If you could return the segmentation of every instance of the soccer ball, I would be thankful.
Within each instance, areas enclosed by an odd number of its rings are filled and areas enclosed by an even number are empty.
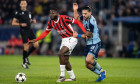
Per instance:
[[[25,82],[26,81],[26,77],[24,73],[18,73],[15,78],[16,81],[19,82]]]

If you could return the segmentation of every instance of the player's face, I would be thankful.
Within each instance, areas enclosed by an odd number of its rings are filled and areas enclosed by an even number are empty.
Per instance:
[[[27,9],[26,8],[27,6],[27,2],[25,1],[21,1],[20,4],[21,10]]]
[[[90,18],[91,14],[91,12],[87,10],[82,10],[82,14],[85,20],[88,20]]]
[[[50,14],[49,12],[50,18],[52,20],[57,20],[58,15],[57,11],[53,10],[50,10]]]

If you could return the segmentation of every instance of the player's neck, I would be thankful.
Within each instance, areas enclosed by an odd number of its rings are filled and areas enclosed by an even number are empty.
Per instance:
[[[58,16],[53,20],[56,21],[58,20]]]
[[[91,17],[90,15],[85,21],[89,20]]]
[[[26,11],[28,9],[24,8],[21,8],[22,11]]]

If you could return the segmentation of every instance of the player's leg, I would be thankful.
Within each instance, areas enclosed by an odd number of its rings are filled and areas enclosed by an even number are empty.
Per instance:
[[[29,57],[28,59],[29,56],[38,46],[39,45],[38,42],[34,42],[36,43],[32,43],[34,44],[32,45],[31,46],[28,50],[28,51],[26,59],[26,63],[29,65],[31,65],[30,61],[29,63]]]
[[[34,42],[36,43],[32,43],[34,44],[30,47],[28,52],[27,55],[28,56],[39,46],[38,42]]]
[[[38,42],[36,42],[34,43],[33,44],[30,48],[27,54],[28,57],[39,45]],[[29,38],[31,40],[36,39],[36,37],[31,28],[28,32]]]
[[[90,70],[98,75],[100,75],[100,71],[96,68],[94,63],[96,62],[93,60],[93,56],[90,54],[88,54],[86,58],[86,67]]]
[[[69,55],[65,55],[64,58],[65,56],[65,64],[66,66],[65,67],[67,71],[68,71],[72,70],[71,63],[70,65],[69,59]]]
[[[65,80],[66,81],[76,81],[76,78],[74,74],[74,71],[73,71],[69,61],[69,57],[71,53],[75,47],[77,43],[77,39],[72,37],[71,38],[70,37],[65,45],[69,48],[69,53],[68,51],[65,55],[65,59],[66,67],[67,71],[70,76],[70,78]]]
[[[106,77],[105,72],[101,67],[94,59],[97,59],[98,57],[98,53],[100,49],[101,44],[99,43],[92,45],[91,46],[87,56],[86,61],[87,63],[92,65],[93,66],[91,70],[92,71],[97,74],[100,76],[99,77],[97,81],[100,81],[105,79]],[[101,74],[99,74],[99,73],[100,73]]]
[[[38,42],[36,42],[31,45],[31,46],[28,50],[26,59],[26,63],[29,65],[31,65],[30,61],[29,63],[29,58],[28,58],[31,53],[39,46]],[[32,40],[36,38],[31,28],[27,33],[30,40]]]
[[[65,56],[64,58],[65,53],[69,51],[69,48],[65,46],[61,46],[63,47],[59,49],[61,50],[58,52],[59,59],[60,67],[61,74],[60,72],[60,78],[56,81],[59,82],[63,82],[65,79],[65,65],[66,67],[65,62]]]
[[[27,56],[27,52],[29,48],[29,44],[27,43],[22,44],[24,45],[23,58],[23,62],[22,67],[25,68],[29,68],[26,63],[27,59],[26,60]]]
[[[60,70],[63,71],[65,71],[66,63],[65,65],[65,60],[64,56],[66,55],[70,55],[75,46],[76,46],[77,42],[77,38],[70,37],[68,38],[62,39],[62,41],[59,53],[58,53],[60,61]],[[68,68],[70,69],[68,70],[72,70],[70,64],[70,62],[67,67]],[[63,67],[64,70],[61,70],[61,67]],[[69,60],[69,58],[65,59],[67,60]],[[66,62],[68,63],[69,61]],[[63,64],[64,65],[62,65],[62,64]],[[62,73],[63,73],[64,72],[62,72]],[[61,78],[61,75],[60,76]],[[63,81],[64,81],[64,80],[63,79]],[[57,80],[57,82],[58,82],[58,81]]]
[[[75,75],[72,69],[71,65],[69,61],[69,56],[71,55],[65,55],[65,61],[66,67],[65,67],[70,77],[71,78],[64,80],[67,81],[76,81]]]
[[[20,29],[20,31],[22,38],[24,48],[23,53],[23,62],[22,67],[24,68],[28,68],[27,63],[26,64],[27,58],[26,60],[28,51],[29,50],[28,37],[27,31]]]

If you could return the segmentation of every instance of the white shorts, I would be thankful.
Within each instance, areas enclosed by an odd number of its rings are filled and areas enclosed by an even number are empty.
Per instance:
[[[61,44],[60,49],[64,46],[68,47],[69,49],[70,50],[66,53],[64,54],[66,55],[70,55],[73,50],[75,47],[78,41],[77,38],[71,37],[67,37],[69,38],[62,38],[62,40]]]

